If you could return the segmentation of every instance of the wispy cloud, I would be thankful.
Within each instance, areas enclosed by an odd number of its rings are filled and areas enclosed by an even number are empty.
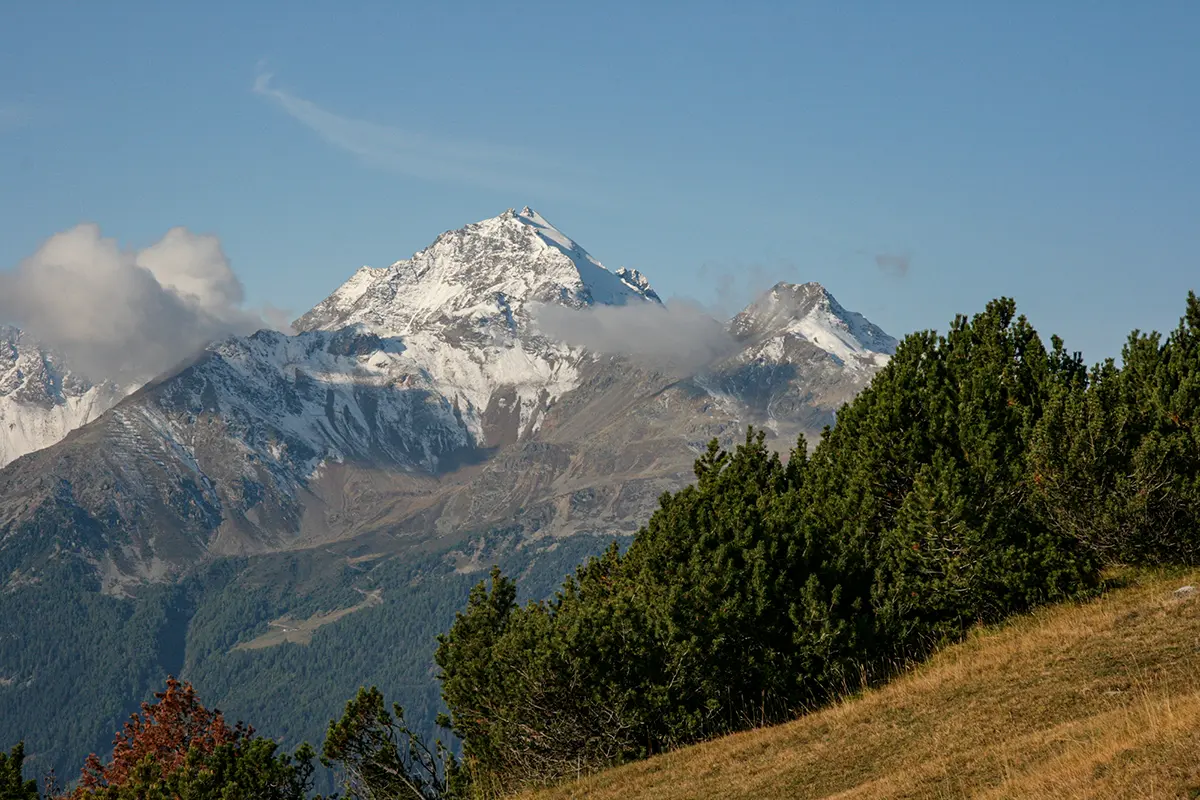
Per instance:
[[[553,303],[534,306],[534,318],[540,331],[550,337],[600,353],[627,355],[635,361],[680,374],[687,374],[736,352],[737,344],[725,327],[700,306],[685,299],[673,299],[664,305],[637,302],[621,306],[598,305],[585,310],[570,309]]]
[[[272,73],[261,70],[261,66],[252,88],[255,93],[265,98],[314,132],[328,144],[357,156],[368,164],[409,176],[438,181],[449,181],[506,190],[551,191],[561,180],[561,165],[554,165],[536,153],[527,150],[479,142],[452,139],[342,116],[302,97],[277,87]]]
[[[798,264],[781,260],[774,264],[705,262],[699,267],[696,274],[699,284],[712,287],[711,301],[704,302],[711,315],[727,319],[737,314],[779,281],[798,282],[815,279],[814,275],[805,275]]]
[[[876,266],[883,271],[903,278],[907,275],[911,262],[911,258],[909,254],[880,253],[873,256]]]

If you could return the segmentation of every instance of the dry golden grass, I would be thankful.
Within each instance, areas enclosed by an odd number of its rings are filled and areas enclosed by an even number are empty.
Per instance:
[[[1200,780],[1200,592],[1180,598],[1172,591],[1186,584],[1200,584],[1200,572],[1127,576],[1130,585],[1092,602],[1044,609],[995,629],[979,631],[886,686],[860,694],[788,724],[738,734],[584,778],[572,783],[529,795],[540,800],[560,798],[859,798],[1166,798],[1199,796]]]

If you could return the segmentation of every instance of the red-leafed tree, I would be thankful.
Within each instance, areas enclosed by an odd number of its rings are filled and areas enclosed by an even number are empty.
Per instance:
[[[105,764],[94,753],[87,758],[78,787],[56,800],[215,800],[225,798],[265,800],[305,800],[312,787],[314,751],[305,744],[294,755],[278,754],[275,741],[254,735],[253,729],[239,722],[231,728],[219,711],[204,708],[191,685],[169,676],[165,691],[157,693],[155,703],[143,703],[140,714],[133,714],[115,740],[111,759]]]
[[[220,711],[207,709],[201,704],[192,685],[169,675],[166,690],[155,694],[157,703],[142,703],[140,714],[134,714],[115,738],[111,762],[103,765],[96,754],[89,755],[82,770],[81,782],[71,798],[84,798],[98,789],[125,784],[135,767],[149,756],[164,774],[172,773],[184,765],[190,752],[194,750],[200,755],[208,755],[224,744],[236,745],[253,736],[253,729],[240,723],[232,728],[226,724]]]

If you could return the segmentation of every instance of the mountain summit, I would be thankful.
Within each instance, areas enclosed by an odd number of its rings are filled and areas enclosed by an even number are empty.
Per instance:
[[[136,708],[148,688],[126,678],[184,670],[209,682],[227,709],[266,702],[291,736],[327,722],[328,664],[357,684],[374,668],[350,641],[391,641],[416,678],[400,696],[410,708],[433,710],[437,700],[427,668],[432,630],[445,630],[451,599],[494,563],[521,577],[532,597],[557,585],[578,563],[646,524],[662,495],[693,482],[695,460],[713,439],[732,448],[751,424],[766,431],[770,446],[784,452],[820,431],[888,358],[895,342],[813,284],[775,286],[728,324],[712,320],[712,356],[685,369],[617,349],[601,353],[554,339],[541,325],[547,305],[566,321],[647,317],[647,337],[674,321],[640,272],[608,269],[540,215],[526,208],[442,234],[426,249],[383,269],[364,268],[298,321],[295,336],[269,330],[219,341],[60,440],[0,469],[0,617],[18,626],[20,646],[1,650],[0,722],[44,718],[46,664],[23,654],[57,653],[56,675],[85,664],[74,693]],[[17,333],[0,341],[0,435],[81,407],[95,390]],[[81,754],[96,748],[97,737],[55,717],[45,727]],[[297,645],[287,620],[322,620],[328,628]],[[45,607],[62,610],[44,627],[28,611]]]
[[[898,342],[860,314],[848,311],[819,283],[790,284],[781,282],[773,287],[734,318],[730,324],[730,331],[739,340],[749,344],[755,357],[762,356],[777,359],[800,342],[806,342],[833,356],[840,364],[853,368],[872,368],[882,366],[895,352]]]
[[[578,309],[596,304],[621,305],[631,302],[660,301],[646,279],[639,272],[623,269],[612,273],[590,254],[528,206],[519,212],[510,209],[501,215],[441,234],[429,247],[384,269],[365,267],[293,325],[298,331],[333,330],[360,323],[380,335],[410,336],[421,331],[454,332],[467,335],[516,335],[528,320],[527,306],[532,303],[556,303]]]
[[[691,377],[620,355],[603,355],[547,337],[532,318],[536,305],[556,304],[571,314],[604,305],[661,304],[649,281],[636,270],[609,270],[539,214],[525,207],[442,234],[428,247],[386,268],[363,268],[296,323],[296,336],[267,331],[215,343],[188,364],[155,380],[71,436],[0,471],[0,577],[0,589],[54,559],[77,559],[98,576],[105,592],[122,594],[145,582],[170,580],[199,562],[221,556],[318,547],[369,548],[395,554],[413,547],[462,553],[501,529],[512,548],[546,537],[627,532],[644,523],[660,494],[689,482],[694,458],[714,436],[731,445],[750,423],[770,430],[781,450],[818,433],[894,352],[896,342],[816,284],[776,285],[727,325],[735,348]]]

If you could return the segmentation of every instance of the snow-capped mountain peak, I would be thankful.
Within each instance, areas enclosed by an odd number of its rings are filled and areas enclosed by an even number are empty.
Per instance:
[[[364,267],[293,326],[302,333],[343,331],[352,328],[393,345],[361,360],[360,367],[378,381],[405,380],[450,400],[460,411],[465,427],[477,441],[491,441],[498,435],[491,419],[504,416],[505,439],[534,431],[549,402],[577,385],[580,353],[562,343],[546,339],[532,322],[537,304],[557,304],[571,309],[659,301],[648,280],[636,270],[621,269],[614,273],[536,211],[526,207],[440,234],[430,246],[386,268]]]
[[[295,322],[297,330],[336,329],[362,323],[381,335],[405,335],[420,330],[487,328],[518,332],[528,321],[526,306],[533,303],[556,303],[577,309],[596,304],[620,305],[631,302],[660,300],[642,274],[629,270],[611,271],[538,213],[527,207],[518,212],[511,209],[498,216],[441,234],[430,246],[383,269],[362,268],[318,306]]]
[[[513,213],[516,219],[534,228],[539,238],[548,245],[557,249],[571,261],[588,290],[586,297],[582,298],[589,304],[622,305],[635,299],[645,299],[659,301],[657,294],[651,289],[648,281],[637,272],[622,268],[612,273],[576,243],[556,228],[537,212],[527,206],[519,213]]]
[[[756,343],[755,350],[768,357],[782,353],[790,341],[804,341],[816,346],[847,366],[881,366],[895,353],[898,342],[860,314],[848,311],[819,283],[792,284],[781,281],[733,319],[729,328],[737,339]]]
[[[72,370],[62,355],[38,343],[20,329],[0,325],[0,467],[21,456],[56,443],[72,430],[96,418],[136,387],[122,388],[110,383],[95,384]]]

